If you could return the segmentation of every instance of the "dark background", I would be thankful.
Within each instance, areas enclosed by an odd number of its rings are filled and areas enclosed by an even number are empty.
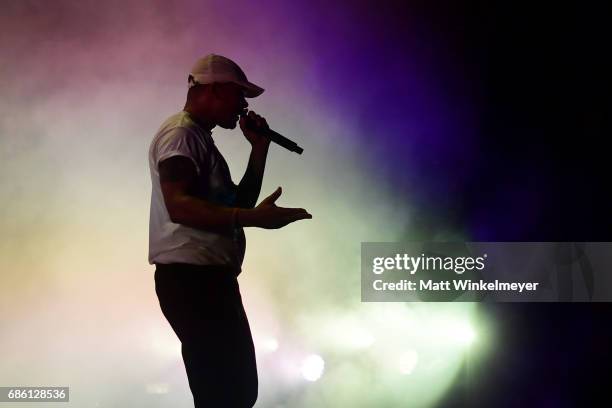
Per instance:
[[[611,241],[609,208],[610,197],[608,139],[611,129],[610,67],[609,63],[610,17],[603,4],[577,3],[496,2],[468,3],[438,2],[423,6],[434,21],[439,21],[439,33],[461,53],[463,66],[479,77],[474,79],[482,106],[478,143],[482,154],[471,165],[469,176],[457,191],[451,205],[441,209],[439,223],[451,222],[469,233],[474,241]],[[494,346],[495,354],[476,378],[463,375],[442,406],[534,406],[543,407],[604,406],[608,404],[607,387],[610,383],[612,332],[610,323],[612,308],[611,304],[493,304],[484,306],[481,312],[499,323],[501,343]]]

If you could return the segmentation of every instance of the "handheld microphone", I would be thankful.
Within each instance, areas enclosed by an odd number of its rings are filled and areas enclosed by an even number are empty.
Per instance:
[[[271,129],[266,129],[268,130],[262,131],[263,135],[272,141],[290,151],[296,152],[296,153],[301,155],[304,149],[300,147],[293,141],[276,132]],[[246,112],[241,112],[240,117],[246,118],[246,126],[247,128],[255,130],[256,126],[253,119],[249,118]]]

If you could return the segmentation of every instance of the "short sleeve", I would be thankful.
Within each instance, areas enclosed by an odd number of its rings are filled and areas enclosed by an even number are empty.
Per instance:
[[[155,165],[158,166],[161,161],[174,156],[182,156],[190,158],[194,164],[198,175],[201,173],[202,157],[205,157],[202,151],[203,148],[199,142],[197,135],[188,129],[183,127],[177,127],[169,130],[162,135],[155,146]]]

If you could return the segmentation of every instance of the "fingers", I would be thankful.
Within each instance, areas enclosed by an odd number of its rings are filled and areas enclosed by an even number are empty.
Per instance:
[[[258,127],[259,126],[264,129],[268,129],[269,127],[265,118],[261,117],[260,118],[260,123],[258,123]]]
[[[278,210],[282,211],[283,215],[288,219],[292,220],[293,221],[303,219],[311,219],[312,215],[308,213],[305,209],[301,208],[287,208],[279,207]]]
[[[260,205],[262,204],[266,205],[273,204],[280,196],[282,192],[282,188],[279,186],[273,193],[264,199]]]
[[[278,187],[272,194],[264,199],[256,208],[258,216],[257,223],[254,225],[264,228],[272,229],[281,228],[286,225],[293,222],[304,219],[312,219],[312,215],[302,208],[293,208],[279,207],[273,204],[282,193],[282,188]]]
[[[305,213],[297,214],[291,217],[292,221],[295,221],[305,219],[312,219],[312,215],[306,212]]]
[[[256,127],[260,129],[265,129],[269,128],[269,127],[266,120],[261,116],[253,111],[249,111],[247,116],[253,121],[254,121]]]
[[[312,215],[308,213],[304,210],[301,210],[301,211],[293,213],[293,214],[286,216],[283,219],[282,226],[287,225],[294,222],[305,219],[312,219]]]

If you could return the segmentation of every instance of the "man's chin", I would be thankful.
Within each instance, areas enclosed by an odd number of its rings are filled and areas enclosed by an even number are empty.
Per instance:
[[[225,129],[235,129],[237,125],[237,121],[235,120],[233,120],[228,122],[222,123],[220,123],[217,125]]]

